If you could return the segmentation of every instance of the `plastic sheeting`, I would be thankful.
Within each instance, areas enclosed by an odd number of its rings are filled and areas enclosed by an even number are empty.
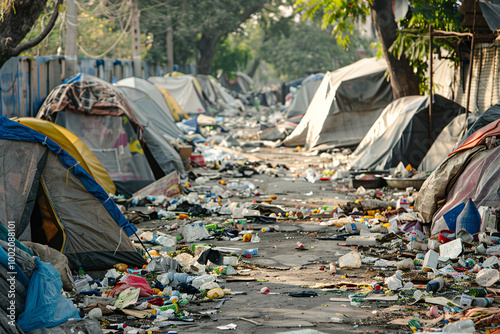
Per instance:
[[[500,146],[489,150],[483,150],[474,155],[472,159],[467,164],[454,183],[446,197],[446,204],[437,212],[433,218],[433,222],[437,222],[444,214],[457,205],[466,202],[468,198],[471,198],[477,207],[481,206],[496,207],[500,206],[500,169],[497,167],[500,166]]]
[[[439,166],[439,165],[454,149],[457,145],[464,131],[465,114],[461,114],[453,119],[442,131],[436,139],[422,161],[418,167],[418,171],[432,171]]]
[[[494,121],[495,121],[500,119],[500,104],[497,104],[491,107],[482,114],[479,117],[475,122],[469,129],[462,139],[461,144],[470,136],[475,132],[480,129]]]
[[[489,27],[494,32],[500,29],[500,1],[496,0],[491,0],[487,1],[481,0],[479,2],[483,15],[486,20]]]
[[[401,161],[405,165],[410,164],[415,168],[419,166],[434,141],[445,127],[457,116],[465,111],[463,107],[439,95],[434,95],[432,114],[432,140],[429,134],[429,127],[428,97],[422,96],[411,96],[398,99],[387,106],[352,155],[352,169],[385,170],[397,166]]]
[[[182,160],[177,152],[171,144],[181,135],[181,131],[172,120],[170,120],[154,102],[153,100],[144,93],[136,89],[128,87],[118,87],[123,94],[128,100],[136,116],[144,128],[144,136],[146,140],[147,146],[154,158],[161,168],[164,174],[166,175],[175,170],[183,177],[187,175]]]
[[[357,145],[362,139],[381,113],[384,107],[392,101],[392,89],[385,76],[387,65],[385,61],[374,58],[367,58],[333,72],[326,73],[309,106],[305,115],[295,130],[284,140],[283,144],[289,146],[305,146],[309,150]]]
[[[175,76],[171,77],[152,77],[148,78],[149,81],[165,89],[171,93],[184,112],[193,115],[207,112],[207,105],[196,88],[194,82],[195,78],[190,76]]]
[[[305,113],[324,77],[324,74],[313,74],[304,79],[298,92],[295,98],[290,105],[285,117],[289,118],[306,114]]]

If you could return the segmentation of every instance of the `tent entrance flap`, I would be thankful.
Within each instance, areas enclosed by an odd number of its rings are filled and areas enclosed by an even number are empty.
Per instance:
[[[36,200],[31,217],[31,241],[34,242],[48,245],[53,248],[63,252],[66,241],[66,234],[62,226],[59,218],[54,208],[54,206],[46,187],[43,177],[40,177],[40,181],[36,198]]]

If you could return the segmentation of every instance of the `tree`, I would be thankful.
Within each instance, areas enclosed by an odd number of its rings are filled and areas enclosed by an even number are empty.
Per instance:
[[[40,34],[34,38],[26,41],[23,41],[32,28],[42,12],[48,4],[48,0],[33,0],[29,1],[23,0],[2,0],[0,11],[0,69],[9,58],[19,55],[23,51],[35,46],[43,40],[53,28],[57,19],[60,10],[62,5],[62,0],[57,0],[52,4],[53,8],[52,15],[48,23]]]
[[[168,14],[172,19],[171,23],[174,28],[174,37],[176,41],[181,40],[185,42],[185,46],[195,50],[194,55],[198,73],[207,74],[211,73],[212,62],[215,55],[218,43],[226,38],[231,33],[243,30],[242,25],[252,16],[271,4],[284,2],[281,0],[214,0],[210,1],[188,0],[170,0],[163,3],[165,5],[156,7],[153,14],[149,14],[149,22],[142,21],[146,31],[152,34],[155,40],[163,39],[164,28],[153,27],[153,21],[161,22],[161,17]],[[152,7],[155,0],[141,0],[141,8]],[[158,20],[150,20],[153,15],[157,16]],[[158,46],[162,46],[163,42],[159,42]],[[174,41],[175,49],[177,49],[177,45]]]

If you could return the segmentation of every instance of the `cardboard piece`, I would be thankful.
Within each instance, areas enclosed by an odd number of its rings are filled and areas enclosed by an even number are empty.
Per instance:
[[[167,175],[145,187],[138,191],[133,194],[134,197],[145,197],[150,195],[155,196],[163,195],[167,197],[176,197],[182,194],[180,186],[180,182],[179,175],[175,170]]]

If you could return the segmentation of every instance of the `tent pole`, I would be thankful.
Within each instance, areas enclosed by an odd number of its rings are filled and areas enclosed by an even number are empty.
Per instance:
[[[475,33],[473,33],[471,43],[471,47],[469,59],[468,83],[467,92],[467,97],[466,114],[464,128],[464,133],[467,133],[467,125],[468,117],[470,106],[470,102],[471,88],[473,71],[474,51]]]
[[[430,66],[429,73],[429,110],[428,108],[429,116],[429,134],[430,144],[432,144],[433,140],[432,132],[433,130],[432,117],[432,113],[433,91],[433,31],[432,24],[430,24],[429,27],[429,68]]]
[[[152,259],[152,257],[149,253],[149,252],[138,235],[137,235],[135,231],[134,230],[134,234],[137,238],[144,249],[148,255],[149,258]]]

